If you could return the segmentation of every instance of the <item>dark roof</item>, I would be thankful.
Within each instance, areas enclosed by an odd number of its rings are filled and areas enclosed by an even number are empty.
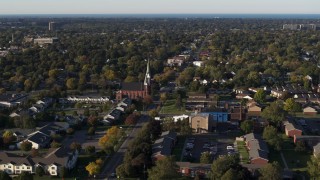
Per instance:
[[[19,99],[27,96],[27,94],[16,94],[4,93],[6,94],[1,94],[0,97],[0,101],[12,102]]]
[[[122,85],[121,90],[137,91],[143,91],[144,89],[144,84],[141,82],[125,82],[120,85]]]
[[[164,131],[166,132],[162,132],[161,137],[166,137],[170,138],[174,140],[176,139],[177,133],[173,131]]]
[[[30,141],[31,141],[40,145],[44,145],[49,143],[51,139],[50,136],[47,135],[43,133],[39,132],[38,132],[34,134],[27,139]]]

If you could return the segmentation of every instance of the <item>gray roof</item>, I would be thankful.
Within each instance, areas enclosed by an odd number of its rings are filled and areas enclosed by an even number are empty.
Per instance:
[[[267,152],[268,154],[269,152],[269,150],[267,144],[266,145],[265,141],[261,140],[254,140],[250,141],[250,149],[256,149]]]
[[[53,149],[53,150],[48,156],[44,157],[39,157],[33,158],[30,156],[20,156],[12,153],[4,152],[0,152],[0,158],[1,156],[0,162],[1,164],[8,163],[16,164],[18,165],[23,164],[30,165],[32,166],[36,164],[49,165],[54,164],[58,166],[65,166],[68,160],[68,159],[72,157],[72,153],[69,148],[65,147],[60,147],[62,148]]]
[[[268,160],[268,153],[264,151],[257,149],[250,149],[249,152],[249,157],[251,160],[254,159],[261,158],[267,160]]]
[[[257,139],[260,139],[258,140],[263,139],[260,137],[262,136],[255,133],[250,133],[245,135],[244,134],[245,140],[246,142]]]
[[[156,140],[152,147],[153,155],[159,154],[168,156],[171,155],[172,147],[176,138],[176,132],[172,131],[166,131],[162,133],[160,138]]]
[[[318,144],[313,147],[314,151],[315,152],[320,153],[320,141]]]
[[[298,125],[291,123],[287,123],[285,126],[286,129],[290,131],[293,130],[298,130],[302,131],[300,127]]]
[[[163,131],[160,137],[168,137],[174,140],[176,139],[177,135],[177,133],[173,131],[165,131],[164,133]]]

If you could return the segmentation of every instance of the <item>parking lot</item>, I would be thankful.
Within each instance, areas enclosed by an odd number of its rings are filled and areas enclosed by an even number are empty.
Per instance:
[[[200,162],[200,158],[202,153],[205,152],[209,152],[212,156],[212,161],[220,156],[222,156],[230,154],[234,154],[234,144],[235,139],[229,136],[221,134],[214,134],[210,135],[206,134],[204,135],[200,134],[198,135],[194,135],[186,139],[186,141],[184,145],[182,156],[184,161],[199,162]]]
[[[300,127],[303,127],[304,132],[309,135],[319,135],[320,133],[320,119],[306,118],[300,118],[296,120],[296,123],[300,125],[302,126]]]

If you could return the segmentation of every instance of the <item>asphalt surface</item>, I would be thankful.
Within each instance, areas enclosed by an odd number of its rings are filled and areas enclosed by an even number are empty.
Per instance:
[[[111,174],[116,172],[116,168],[122,163],[124,156],[125,152],[128,148],[128,145],[131,140],[135,137],[141,128],[142,128],[143,124],[147,122],[148,118],[147,116],[142,115],[135,126],[125,140],[117,152],[113,154],[113,155],[101,172],[101,174],[95,177],[97,178],[94,179],[108,179],[108,180],[112,179],[116,179],[116,177],[111,177]]]

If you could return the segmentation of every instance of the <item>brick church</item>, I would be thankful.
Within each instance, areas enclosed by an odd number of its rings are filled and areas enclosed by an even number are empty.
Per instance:
[[[145,75],[144,82],[130,82],[126,83],[126,82],[121,83],[121,88],[116,94],[116,99],[118,102],[122,100],[124,98],[137,99],[135,100],[142,99],[148,95],[150,95],[150,84],[151,80],[150,69],[150,64],[148,60],[146,73]]]

